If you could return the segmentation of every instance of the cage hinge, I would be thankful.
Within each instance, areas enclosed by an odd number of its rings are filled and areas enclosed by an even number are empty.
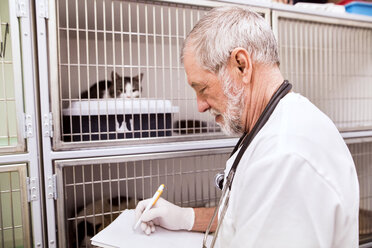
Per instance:
[[[47,19],[49,18],[49,0],[40,0],[38,1],[39,5],[39,17]]]
[[[47,114],[44,114],[43,117],[43,122],[44,130],[43,128],[44,136],[45,137],[53,137],[53,116],[51,112]]]
[[[30,138],[33,137],[33,129],[32,116],[29,114],[24,114],[25,124],[25,131],[24,135],[26,138]]]
[[[28,202],[35,201],[39,200],[38,199],[38,180],[37,178],[33,178],[27,177],[26,180],[27,190],[27,194]]]
[[[56,175],[54,174],[48,177],[47,194],[48,199],[57,199],[57,190],[56,179]]]
[[[26,1],[26,0],[17,0],[17,17],[27,17],[28,10],[27,7],[28,9],[28,5]]]

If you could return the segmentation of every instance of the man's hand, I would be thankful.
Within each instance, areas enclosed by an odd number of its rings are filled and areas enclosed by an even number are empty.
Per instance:
[[[139,202],[135,210],[135,216],[136,218],[135,223],[142,216],[141,229],[148,235],[155,231],[155,225],[158,225],[167,229],[172,230],[190,230],[193,228],[195,216],[194,210],[191,208],[182,208],[171,203],[167,201],[162,198],[159,198],[155,205],[149,210],[142,215],[142,214],[148,204],[151,200],[151,198]]]

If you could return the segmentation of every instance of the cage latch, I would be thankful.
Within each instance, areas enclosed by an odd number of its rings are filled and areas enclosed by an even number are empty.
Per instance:
[[[40,0],[42,1],[38,1],[39,5],[39,11],[38,9],[39,17],[47,19],[49,18],[48,7],[49,9],[48,0]]]
[[[23,135],[27,138],[29,138],[33,137],[33,131],[32,116],[29,114],[25,114],[25,135]]]
[[[50,114],[44,114],[43,116],[44,136],[45,137],[53,137],[53,118],[52,113],[48,113]]]
[[[18,0],[17,3],[17,17],[27,17],[27,16],[28,10],[27,12],[28,5],[26,1],[27,0]]]
[[[27,194],[28,202],[35,201],[39,200],[38,199],[38,180],[37,178],[33,178],[27,177],[26,180],[27,190]]]
[[[57,199],[57,190],[56,179],[56,175],[54,174],[55,175],[48,176],[47,194],[48,199]]]

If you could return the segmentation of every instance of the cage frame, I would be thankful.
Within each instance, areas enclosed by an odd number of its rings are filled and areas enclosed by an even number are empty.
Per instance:
[[[304,21],[309,23],[326,24],[345,26],[355,28],[364,28],[372,31],[372,20],[366,20],[362,21],[352,20],[348,18],[335,17],[319,16],[313,14],[305,13],[297,13],[292,11],[276,10],[272,10],[272,28],[275,36],[278,41],[279,37],[279,19],[281,18],[299,21]],[[338,128],[341,133],[346,132],[344,133],[349,133],[357,131],[361,132],[366,131],[367,133],[372,130],[372,123],[371,125],[362,127],[356,127]],[[326,64],[327,68],[329,68],[329,64]],[[371,136],[368,133],[367,136]]]
[[[110,144],[109,146],[115,146],[112,153],[110,149],[95,145],[83,147],[74,150],[70,147],[55,145],[56,140],[48,135],[41,135],[43,147],[42,155],[44,162],[44,173],[45,189],[48,185],[48,180],[52,178],[53,172],[53,161],[56,159],[62,159],[92,157],[96,156],[95,151],[99,152],[100,156],[106,156],[105,153],[119,155],[120,146],[124,148],[122,154],[132,154],[139,153],[139,151],[133,151],[137,148],[145,148],[146,153],[153,147],[157,147],[156,150],[166,151],[166,149],[177,150],[182,150],[183,144],[188,149],[199,149],[200,147],[192,147],[190,142],[179,142],[175,148],[170,148],[172,143],[163,144],[161,143],[147,144],[141,143],[136,146],[134,145],[130,147],[118,144],[118,146]],[[40,68],[48,68],[48,71],[40,73],[39,77],[40,89],[39,94],[41,103],[40,108],[42,117],[47,116],[51,113],[52,104],[49,100],[49,89],[53,84],[53,80],[58,79],[58,73],[53,72],[57,67],[57,54],[45,49],[53,42],[57,42],[56,37],[53,37],[53,21],[55,24],[55,17],[53,11],[55,11],[55,1],[49,1],[49,17],[43,16],[43,10],[39,4],[36,4],[36,9],[37,27],[38,31],[37,35],[38,45],[38,60]],[[370,18],[353,15],[347,15],[343,16],[311,11],[302,11],[290,6],[285,6],[277,4],[255,4],[252,1],[252,6],[268,9],[269,13],[275,10],[279,10],[310,15],[317,17],[325,17],[336,18],[341,20],[352,21],[372,22]],[[57,247],[56,240],[55,209],[55,202],[53,198],[45,197],[46,215],[48,239],[45,245],[49,247]],[[346,132],[342,134],[346,142],[363,142],[372,139],[372,131],[364,131],[362,132]],[[183,0],[167,1],[162,1],[172,4],[189,4],[192,6],[199,3],[194,0],[188,1]],[[251,6],[251,3],[248,4],[243,1],[233,0],[227,2],[234,4],[247,6]],[[206,144],[213,149],[215,140],[208,140],[208,142],[204,142],[204,149]],[[41,129],[43,134],[47,132],[48,128],[41,124]],[[57,126],[55,121],[53,121],[55,132]],[[229,141],[228,146],[234,141]],[[45,34],[49,35],[47,40]],[[364,244],[363,247],[369,247]],[[56,90],[52,88],[51,91]]]
[[[49,76],[51,84],[50,90],[51,98],[51,110],[53,118],[53,125],[54,129],[53,136],[53,150],[69,150],[89,148],[110,146],[137,145],[142,145],[158,143],[193,141],[201,140],[206,138],[211,140],[225,138],[225,136],[221,133],[215,133],[199,135],[191,135],[175,137],[168,136],[162,137],[160,142],[156,142],[157,138],[152,138],[105,140],[101,140],[85,142],[84,141],[76,142],[65,142],[62,140],[61,119],[61,110],[60,101],[61,103],[59,88],[60,84],[59,79],[59,65],[60,55],[54,52],[54,49],[57,49],[58,40],[57,13],[57,9],[55,5],[55,1],[51,1],[54,2],[49,6],[50,11],[48,31],[49,63]],[[206,0],[200,1],[193,0],[191,1],[164,1],[160,0],[156,1],[140,1],[130,0],[124,2],[137,3],[143,3],[157,5],[190,7],[195,8],[208,8],[227,5],[238,5],[233,3],[226,3]],[[269,24],[271,21],[270,9],[257,6],[249,6],[251,9],[264,15]]]
[[[23,108],[24,103],[23,100],[23,88],[22,81],[23,83],[22,75],[18,71],[22,69],[21,54],[21,40],[19,26],[17,25],[18,21],[14,14],[14,7],[12,1],[8,1],[9,9],[9,30],[10,37],[7,38],[10,39],[11,43],[12,59],[11,63],[13,68],[13,79],[15,102],[16,113],[17,135],[17,144],[14,146],[0,146],[0,155],[8,153],[21,152],[25,151],[26,147],[24,136],[25,136],[25,116]],[[10,116],[5,116],[7,120]],[[5,98],[7,98],[5,91]],[[5,81],[4,86],[5,88]]]
[[[231,148],[218,148],[216,149],[190,150],[174,152],[152,153],[145,154],[127,155],[105,157],[91,158],[70,159],[62,160],[58,160],[54,162],[54,166],[56,178],[57,192],[56,206],[56,210],[58,214],[57,219],[58,237],[58,241],[59,247],[67,247],[66,240],[66,230],[65,201],[64,197],[65,193],[64,184],[64,177],[63,169],[66,167],[82,166],[88,164],[99,164],[106,163],[104,164],[144,161],[151,160],[164,159],[185,158],[197,156],[208,156],[213,155],[228,154],[232,151]]]
[[[20,164],[26,166],[26,177],[21,183],[29,185],[30,180],[33,186],[32,190],[34,197],[33,199],[28,199],[27,195],[29,191],[26,189],[26,199],[21,203],[27,206],[29,211],[23,211],[29,223],[28,236],[25,241],[30,240],[28,246],[42,247],[46,239],[44,232],[46,228],[43,224],[43,212],[41,182],[41,166],[38,155],[39,153],[39,142],[38,121],[36,93],[36,84],[35,67],[36,59],[34,55],[35,50],[33,45],[35,32],[32,19],[33,15],[32,8],[34,2],[28,1],[23,1],[21,10],[17,1],[9,0],[9,21],[11,26],[10,35],[18,38],[16,42],[12,43],[12,54],[18,58],[13,64],[17,64],[17,70],[14,79],[16,83],[15,87],[16,107],[17,124],[19,129],[19,138],[22,138],[22,149],[14,150],[15,149],[8,150],[5,154],[1,150],[0,159],[0,168],[7,165]],[[28,127],[25,126],[27,120]]]
[[[29,206],[27,196],[27,187],[26,183],[27,173],[27,166],[24,162],[24,164],[12,164],[4,165],[0,166],[0,173],[7,172],[18,172],[19,177],[19,182],[21,198],[21,210],[22,220],[23,234],[23,238],[24,246],[27,247],[31,247],[31,231],[29,217]],[[10,204],[13,206],[13,203]]]

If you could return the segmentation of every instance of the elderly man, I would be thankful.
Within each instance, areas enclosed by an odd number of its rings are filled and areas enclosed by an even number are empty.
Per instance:
[[[243,136],[226,165],[225,178],[234,170],[235,174],[226,178],[224,188],[229,196],[223,196],[224,204],[220,205],[218,219],[220,226],[216,240],[217,247],[358,247],[358,237],[359,186],[353,160],[341,136],[331,120],[304,97],[289,90],[290,86],[284,79],[280,71],[277,44],[270,27],[262,17],[246,8],[232,7],[222,7],[211,10],[198,22],[185,41],[183,52],[183,60],[189,84],[196,92],[199,112],[209,111],[226,134],[238,134]],[[161,198],[154,207],[142,216],[141,229],[148,234],[155,231],[155,224],[171,230],[183,230],[205,231],[214,209],[202,208],[180,208]],[[137,204],[136,215],[138,219],[149,201],[145,200]],[[212,232],[216,229],[217,221],[212,222]],[[227,208],[225,214],[223,210],[225,204]]]

